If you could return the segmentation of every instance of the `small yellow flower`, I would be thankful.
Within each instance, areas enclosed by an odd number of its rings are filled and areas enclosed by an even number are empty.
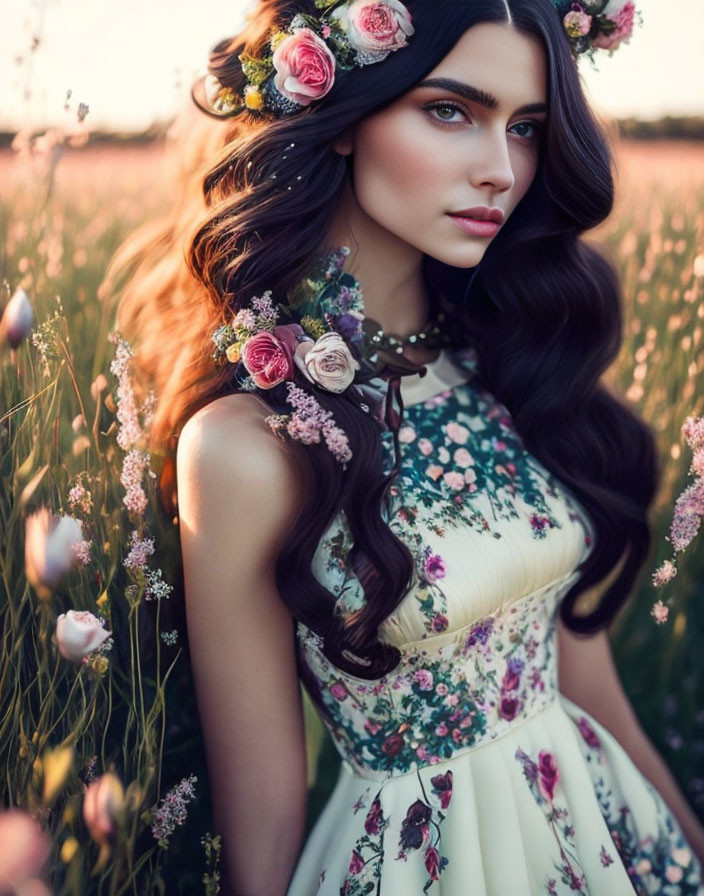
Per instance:
[[[59,791],[70,771],[73,763],[73,746],[65,746],[45,750],[43,757],[43,799],[45,803],[50,803]]]
[[[270,41],[270,45],[272,52],[276,50],[277,46],[285,39],[289,36],[286,32],[278,30],[274,30],[272,34]]]
[[[226,350],[226,357],[230,363],[236,363],[240,361],[241,357],[241,348],[240,343],[237,342],[230,345]]]
[[[103,608],[108,604],[108,595],[107,591],[104,591],[97,600],[96,603],[98,607]]]
[[[104,675],[107,671],[109,667],[109,661],[107,657],[101,654],[97,654],[89,660],[89,666],[99,675]]]
[[[264,99],[258,86],[254,85],[247,85],[244,90],[244,104],[248,109],[257,110],[261,110],[264,106]]]
[[[320,338],[326,331],[325,325],[321,319],[313,317],[309,315],[305,315],[300,321],[301,325],[306,332],[315,339]]]
[[[66,864],[70,863],[79,847],[78,841],[75,837],[69,836],[62,845],[60,853],[61,860]]]

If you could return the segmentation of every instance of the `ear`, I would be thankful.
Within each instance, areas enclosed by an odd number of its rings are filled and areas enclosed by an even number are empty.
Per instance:
[[[353,132],[350,128],[337,138],[333,143],[333,147],[335,151],[344,156],[350,155],[353,151],[353,145],[354,141],[353,136]]]

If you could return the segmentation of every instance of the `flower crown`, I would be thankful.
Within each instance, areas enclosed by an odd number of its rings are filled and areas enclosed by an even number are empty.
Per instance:
[[[641,13],[636,10],[635,0],[581,0],[577,3],[570,0],[551,0],[562,17],[563,26],[575,60],[585,53],[592,61],[595,50],[599,49],[608,50],[610,55],[623,43],[628,43],[633,32],[635,22],[643,23]]]
[[[223,87],[213,75],[205,76],[199,83],[209,107],[204,109],[219,117],[229,117],[245,110],[255,113],[271,113],[275,117],[282,117],[297,112],[324,96],[332,89],[337,72],[382,61],[391,53],[407,45],[407,38],[414,33],[411,14],[400,0],[315,0],[315,7],[324,11],[319,17],[301,13],[296,14],[285,30],[274,29],[269,41],[269,52],[258,58],[244,52],[238,56],[247,83],[240,97],[229,87]],[[202,109],[202,104],[194,91],[193,98]]]
[[[258,58],[244,51],[238,56],[246,82],[241,96],[231,87],[225,86],[212,74],[201,76],[195,83],[191,92],[193,99],[202,111],[219,118],[228,118],[247,111],[257,116],[284,117],[298,112],[324,97],[332,89],[337,72],[382,61],[391,53],[406,46],[414,30],[411,13],[400,0],[315,0],[315,7],[323,11],[319,17],[298,12],[284,30],[276,29],[271,34],[267,52]],[[560,15],[574,59],[586,53],[592,61],[595,50],[604,48],[611,55],[618,46],[629,41],[636,19],[640,20],[634,0],[551,0]]]

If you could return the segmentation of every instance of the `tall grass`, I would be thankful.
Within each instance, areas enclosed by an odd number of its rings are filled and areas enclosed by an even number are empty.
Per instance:
[[[169,197],[169,152],[162,144],[140,149],[86,148],[69,152],[48,140],[41,152],[0,155],[0,311],[16,288],[26,289],[37,313],[33,335],[14,350],[0,348],[0,575],[0,764],[4,804],[23,807],[40,820],[51,839],[50,875],[55,894],[217,893],[218,842],[211,837],[209,793],[188,662],[182,601],[167,586],[178,579],[178,529],[160,512],[153,485],[161,458],[151,456],[138,477],[148,499],[146,510],[134,509],[124,458],[140,444],[121,437],[119,343],[110,342],[115,299],[99,289],[109,257],[128,231],[163,208]],[[686,417],[704,414],[704,165],[688,146],[651,145],[647,148],[620,146],[620,203],[610,221],[590,237],[611,253],[625,284],[626,330],[622,353],[607,378],[656,429],[665,474],[653,512],[656,540],[653,555],[611,632],[616,662],[637,713],[700,815],[704,817],[704,661],[699,648],[704,634],[704,552],[696,541],[678,560],[678,575],[656,594],[651,577],[657,565],[673,554],[667,538],[674,500],[688,480],[691,458],[680,431]],[[90,555],[47,593],[30,586],[25,576],[24,529],[26,516],[42,507],[80,519]],[[75,664],[59,654],[55,634],[57,617],[71,609],[90,611],[112,633],[108,647]],[[328,790],[337,764],[313,717],[308,719],[311,764],[320,755],[310,821]],[[87,789],[111,771],[116,775],[107,834],[100,836],[85,811]],[[657,596],[670,607],[670,621],[657,626],[649,613]],[[137,543],[142,545],[140,561],[124,563]],[[141,426],[150,409],[136,408]]]

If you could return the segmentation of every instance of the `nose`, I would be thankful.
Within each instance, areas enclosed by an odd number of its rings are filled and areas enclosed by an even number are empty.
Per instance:
[[[471,157],[471,180],[475,187],[489,186],[500,192],[508,191],[513,185],[515,180],[507,136],[504,130],[487,128],[475,145]]]

